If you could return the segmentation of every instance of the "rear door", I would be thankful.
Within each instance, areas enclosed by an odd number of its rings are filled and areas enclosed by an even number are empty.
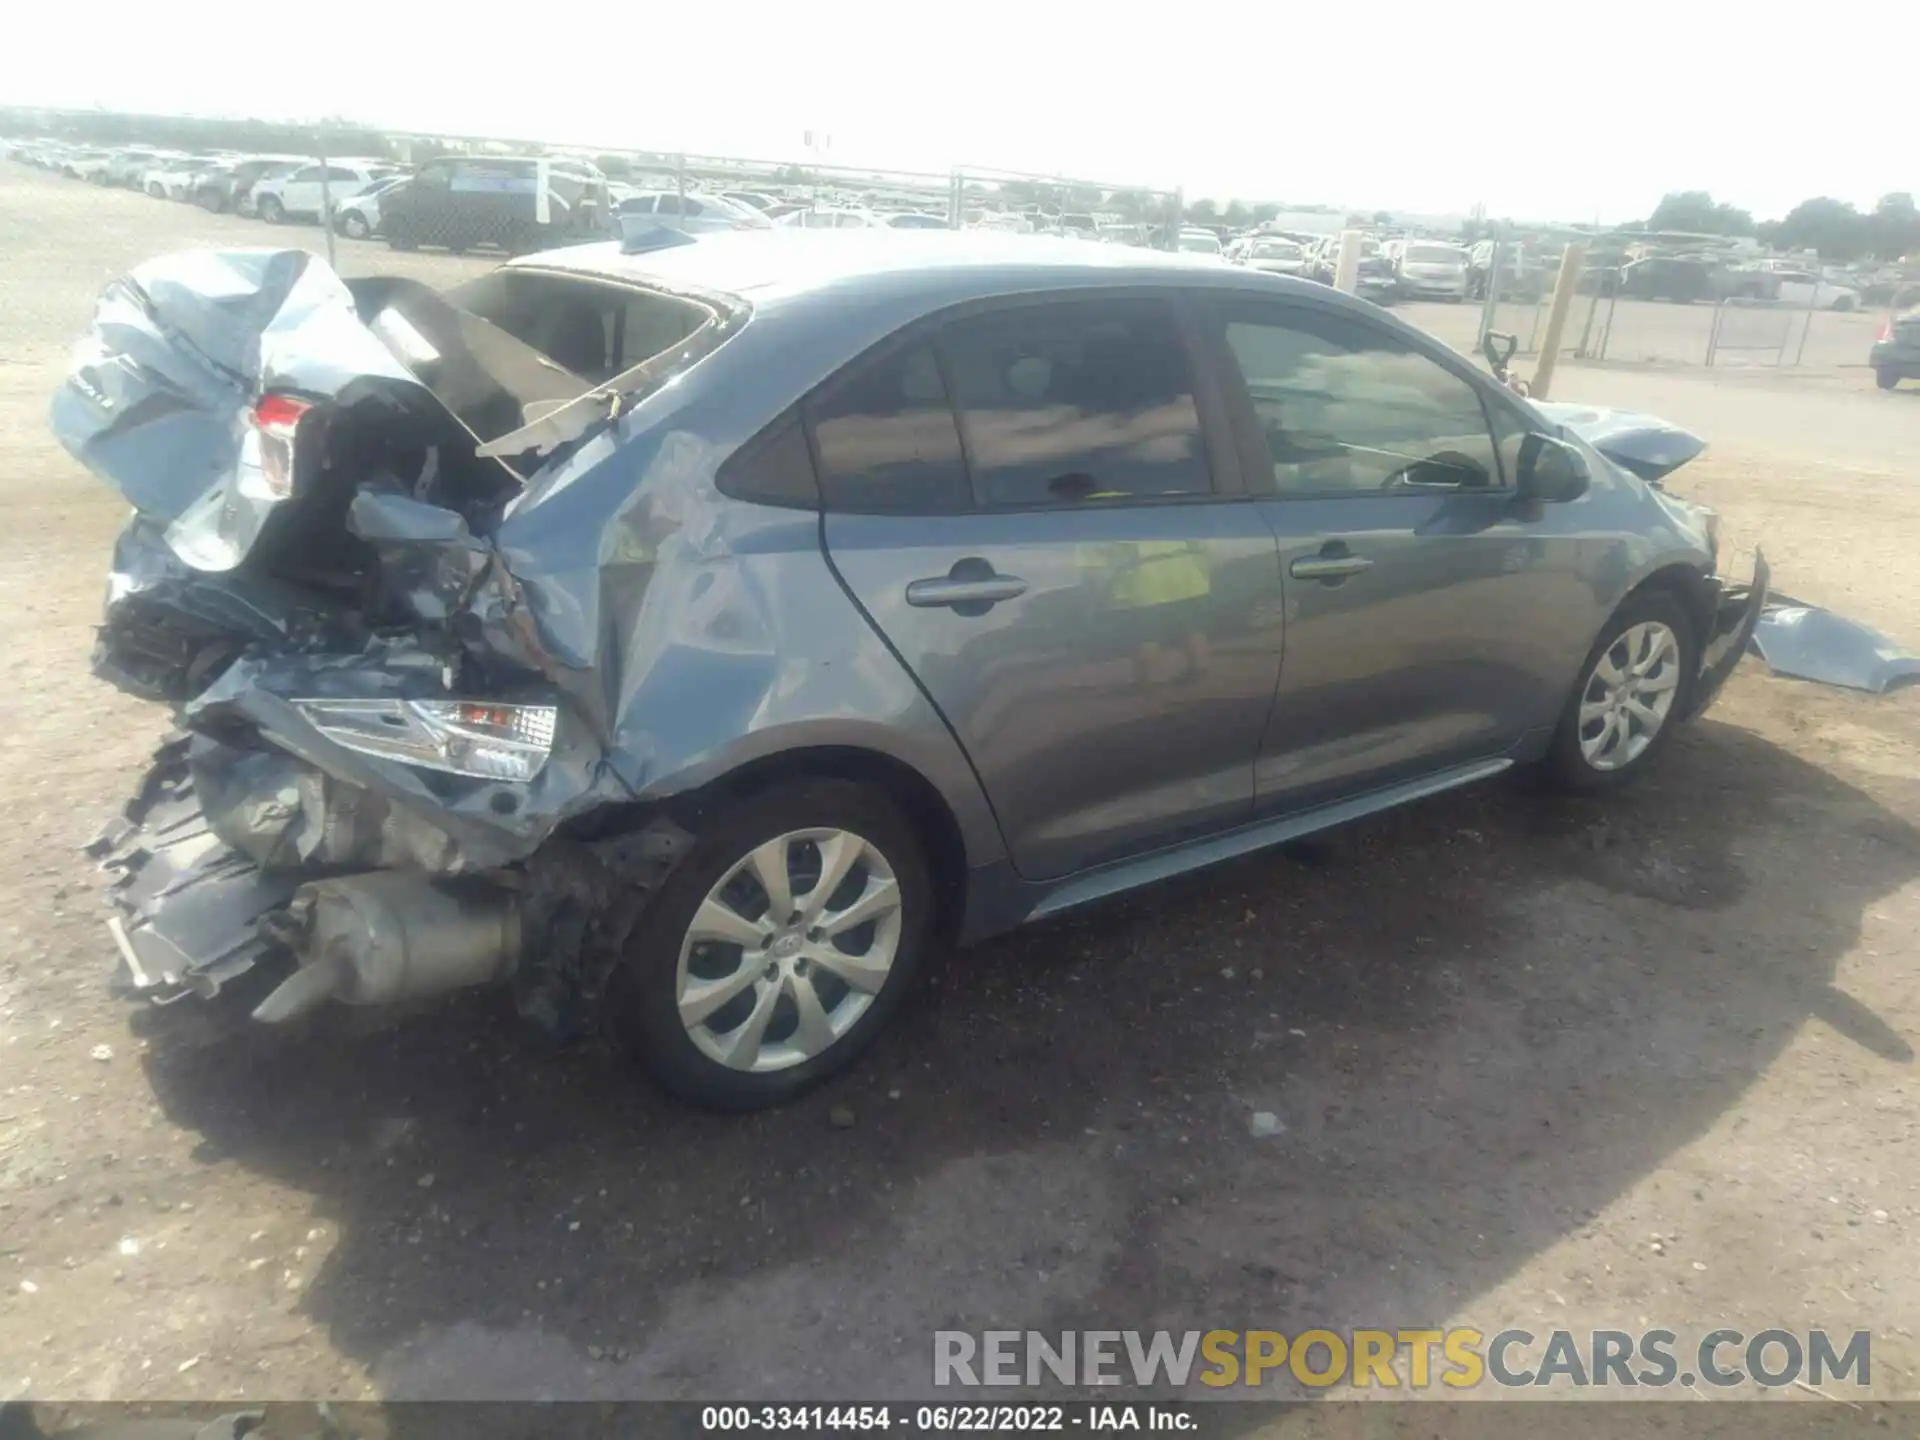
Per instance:
[[[1190,320],[1171,297],[1128,294],[1007,304],[916,331],[854,365],[807,407],[827,503],[825,541],[842,580],[953,727],[984,783],[1018,871],[1048,879],[1240,822],[1251,816],[1254,762],[1280,666],[1280,598],[1273,535],[1242,487],[1215,380],[1194,368]]]
[[[1278,538],[1287,625],[1286,658],[1258,763],[1257,790],[1263,811],[1305,807],[1506,751],[1530,730],[1552,725],[1566,696],[1560,691],[1588,643],[1593,593],[1578,562],[1581,540],[1566,528],[1568,507],[1522,506],[1508,479],[1526,423],[1520,413],[1484,395],[1459,364],[1393,330],[1331,307],[1248,298],[1223,302],[1217,309],[1230,374],[1245,384],[1230,389],[1250,485],[1271,495],[1260,503]]]

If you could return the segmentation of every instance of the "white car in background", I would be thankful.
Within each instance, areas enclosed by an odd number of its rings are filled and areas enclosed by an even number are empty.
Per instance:
[[[324,202],[336,206],[370,188],[377,181],[400,173],[401,167],[387,161],[368,159],[340,159],[306,164],[283,176],[260,179],[253,187],[251,197],[253,212],[266,223],[276,224],[288,219],[318,219]]]
[[[1859,289],[1823,278],[1809,271],[1775,271],[1773,278],[1778,284],[1777,297],[1781,303],[1802,307],[1840,311],[1848,311],[1858,308],[1862,300]]]
[[[140,175],[135,187],[152,197],[182,201],[190,197],[199,176],[219,165],[224,157],[209,155],[178,155],[162,157]]]
[[[349,238],[366,239],[379,235],[381,226],[380,197],[396,186],[406,182],[410,177],[405,174],[396,174],[384,178],[338,205],[334,213],[335,229]]]
[[[82,150],[74,152],[60,160],[58,167],[61,173],[70,177],[100,184],[107,183],[106,178],[110,157],[108,152],[100,150]]]
[[[1196,227],[1185,227],[1180,230],[1176,242],[1176,249],[1181,252],[1218,257],[1223,256],[1223,249],[1217,235],[1209,230]]]
[[[861,208],[825,205],[819,205],[792,211],[772,222],[780,227],[836,230],[886,228],[886,220],[872,212]]]
[[[1306,248],[1295,241],[1277,237],[1256,236],[1235,244],[1237,249],[1232,258],[1245,267],[1270,273],[1300,275],[1305,273],[1309,264]]]
[[[769,228],[772,222],[751,206],[708,192],[668,190],[627,192],[615,201],[615,214],[624,220],[630,217],[641,217],[661,227],[687,234],[702,234]]]

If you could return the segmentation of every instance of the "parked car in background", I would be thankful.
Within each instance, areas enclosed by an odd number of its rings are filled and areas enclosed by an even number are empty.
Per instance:
[[[1544,295],[1546,286],[1545,271],[1519,242],[1507,241],[1501,251],[1499,290],[1501,299],[1520,301],[1538,300]],[[1475,243],[1468,249],[1468,298],[1485,300],[1490,286],[1496,242],[1489,238]]]
[[[1400,297],[1410,299],[1436,299],[1459,303],[1467,298],[1469,271],[1468,251],[1456,245],[1426,240],[1406,239],[1390,242],[1386,249]]]
[[[407,183],[409,176],[402,174],[387,177],[376,182],[365,190],[341,203],[335,212],[334,222],[336,230],[349,238],[364,239],[380,235],[382,226],[380,208],[380,197],[397,186]]]
[[[1612,414],[1528,403],[1438,341],[1344,295],[1240,269],[1050,238],[750,234],[645,250],[589,245],[520,260],[444,295],[402,278],[343,285],[282,253],[155,260],[115,294],[153,322],[98,326],[52,412],[61,443],[129,497],[165,500],[122,531],[94,667],[149,700],[172,697],[198,735],[166,748],[114,831],[123,985],[162,1001],[208,995],[257,967],[262,1021],[289,1021],[335,999],[377,1004],[492,983],[558,1034],[609,1032],[678,1095],[733,1110],[782,1102],[849,1064],[893,1016],[931,952],[1529,765],[1566,788],[1602,792],[1642,776],[1739,663],[1767,590],[1718,581],[1715,517],[1631,470]],[[271,325],[275,394],[249,386]],[[271,604],[312,622],[295,640],[260,615]]]
[[[764,230],[782,221],[770,221],[765,214],[748,205],[730,200],[719,193],[667,190],[637,192],[619,202],[617,214],[622,217],[641,217],[666,228],[689,234],[706,234],[740,230]]]
[[[1264,272],[1299,276],[1305,273],[1309,264],[1309,257],[1304,247],[1293,240],[1268,236],[1254,235],[1235,242],[1236,252],[1232,256],[1236,263]]]
[[[780,202],[776,197],[757,191],[733,189],[718,192],[722,197],[736,204],[744,205],[765,214]]]
[[[256,156],[242,158],[211,167],[195,181],[190,200],[213,213],[228,211],[243,215],[253,215],[252,189],[260,180],[287,176],[311,162],[300,156]]]
[[[129,187],[136,186],[144,172],[167,154],[164,150],[148,147],[120,147],[109,151],[102,178],[104,184]]]
[[[1840,283],[1806,270],[1789,270],[1774,272],[1776,297],[1784,304],[1845,312],[1858,308],[1861,302],[1861,290],[1850,284]]]
[[[1174,248],[1181,252],[1219,257],[1223,256],[1223,247],[1217,234],[1205,228],[1190,226],[1179,229]]]
[[[59,158],[57,169],[68,177],[99,184],[106,184],[112,158],[108,151],[94,149],[83,149],[62,154]]]
[[[812,205],[791,211],[775,219],[771,224],[781,228],[851,230],[886,228],[886,222],[874,212],[860,207],[828,205]]]
[[[1717,260],[1695,256],[1648,256],[1627,263],[1619,272],[1618,293],[1628,297],[1669,301],[1674,303],[1717,302],[1728,294],[1733,283],[1723,265]]]
[[[495,245],[514,253],[604,236],[611,227],[612,208],[608,183],[597,169],[526,156],[497,157],[442,157],[426,162],[399,184],[384,190],[378,200],[381,227],[391,248],[406,250],[423,244],[443,246],[456,253],[483,245]],[[540,216],[541,174],[545,173],[546,216]]]
[[[1873,368],[1878,386],[1884,390],[1892,390],[1903,380],[1920,380],[1920,308],[1891,315],[1883,326],[1870,352],[1869,364]]]
[[[252,186],[252,207],[255,214],[268,224],[320,218],[323,202],[336,205],[366,189],[380,179],[400,173],[400,167],[388,161],[365,159],[330,159],[323,163],[308,163],[279,176],[264,176]]]
[[[907,230],[946,230],[952,228],[946,216],[922,212],[897,212],[883,216],[883,223],[887,228]]]
[[[153,198],[180,200],[189,198],[200,176],[219,163],[223,157],[209,154],[181,154],[160,159],[139,176],[137,187]]]

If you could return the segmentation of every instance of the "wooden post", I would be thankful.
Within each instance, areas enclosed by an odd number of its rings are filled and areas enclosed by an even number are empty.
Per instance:
[[[1583,267],[1585,248],[1579,241],[1567,245],[1563,253],[1534,373],[1529,382],[1529,393],[1533,399],[1547,400],[1563,334]]]
[[[1341,232],[1339,252],[1334,281],[1335,288],[1349,294],[1356,294],[1359,265],[1364,234],[1360,229],[1346,229]]]

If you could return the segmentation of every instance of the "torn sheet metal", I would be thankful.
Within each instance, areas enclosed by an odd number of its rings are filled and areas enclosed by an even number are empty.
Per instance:
[[[271,948],[254,929],[259,918],[289,901],[298,883],[296,877],[269,875],[230,849],[211,827],[196,790],[188,756],[195,741],[181,735],[161,745],[140,788],[119,816],[89,848],[111,879],[109,899],[115,912],[109,922],[120,956],[117,986],[165,1003],[191,993],[210,998],[231,980],[253,968]]]
[[[1562,402],[1534,401],[1534,408],[1552,423],[1565,427],[1601,454],[1643,480],[1654,484],[1703,453],[1707,442],[1687,430],[1659,418],[1635,412],[1584,406]]]
[[[1762,615],[1752,637],[1752,646],[1774,673],[1878,694],[1920,676],[1920,657],[1877,631],[1827,610],[1783,598]]]

